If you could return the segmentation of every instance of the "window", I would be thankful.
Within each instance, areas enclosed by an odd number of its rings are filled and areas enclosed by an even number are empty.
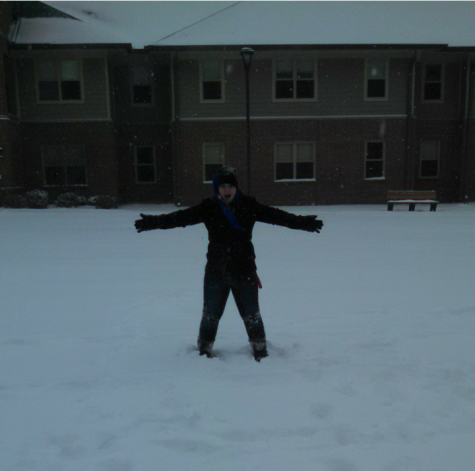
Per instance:
[[[203,146],[203,178],[205,183],[212,182],[213,177],[224,164],[224,145],[220,143],[204,143]]]
[[[224,77],[222,61],[217,60],[213,60],[211,61],[205,61],[201,63],[201,101],[205,101],[224,102]]]
[[[82,100],[81,65],[80,61],[76,60],[59,60],[55,61],[38,61],[37,66],[38,102],[77,102]]]
[[[313,61],[275,61],[275,100],[316,100],[316,63]]]
[[[134,67],[132,71],[133,93],[133,104],[138,105],[147,105],[152,104],[152,76],[151,72],[148,68],[144,67]]]
[[[385,175],[385,143],[378,141],[371,142],[367,142],[365,148],[365,179],[384,179]]]
[[[388,61],[383,59],[376,60],[374,59],[366,59],[366,70],[365,75],[366,79],[365,86],[365,100],[386,100],[388,97]]]
[[[440,156],[440,141],[432,140],[422,140],[420,150],[420,170],[419,174],[421,179],[428,178],[439,178]]]
[[[424,67],[424,71],[423,75],[424,79],[423,90],[423,101],[443,101],[443,69],[441,64],[426,64]]]
[[[286,180],[311,180],[315,179],[315,150],[314,143],[277,143],[275,146],[275,181]]]
[[[136,146],[135,149],[136,183],[142,184],[156,183],[155,147],[151,146]]]
[[[84,148],[81,146],[48,146],[42,148],[42,158],[44,173],[44,186],[82,186],[87,185],[86,176],[86,169]]]

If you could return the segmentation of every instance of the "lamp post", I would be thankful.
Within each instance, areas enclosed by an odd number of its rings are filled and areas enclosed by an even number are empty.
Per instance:
[[[247,47],[243,47],[240,52],[243,60],[245,72],[246,84],[246,118],[247,140],[247,192],[249,196],[251,192],[251,139],[250,116],[250,94],[249,75],[251,63],[254,52],[252,48]]]

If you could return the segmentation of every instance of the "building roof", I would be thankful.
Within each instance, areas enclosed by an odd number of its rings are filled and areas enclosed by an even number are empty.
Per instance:
[[[354,45],[368,46],[375,45],[436,45],[444,44],[450,47],[475,47],[475,35],[473,25],[475,14],[475,2],[471,1],[349,1],[308,1],[304,2],[270,1],[243,1],[239,2],[189,1],[48,1],[43,3],[62,13],[62,17],[23,18],[13,27],[10,37],[15,44],[131,44],[133,48],[139,49],[150,46],[198,46],[319,45],[323,46]]]

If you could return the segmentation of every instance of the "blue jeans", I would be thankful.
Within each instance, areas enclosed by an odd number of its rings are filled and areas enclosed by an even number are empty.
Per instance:
[[[239,312],[245,326],[250,342],[255,343],[265,342],[266,337],[263,323],[259,308],[258,295],[258,283],[257,274],[243,274],[219,273],[209,270],[205,271],[204,286],[204,303],[198,341],[199,346],[212,346],[215,340],[219,323],[224,311],[229,294],[231,291],[235,301]]]

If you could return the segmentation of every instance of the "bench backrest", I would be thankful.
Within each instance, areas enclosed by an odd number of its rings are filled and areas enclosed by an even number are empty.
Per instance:
[[[436,200],[436,191],[431,190],[427,191],[412,191],[414,190],[408,191],[405,190],[401,191],[389,190],[387,193],[387,199],[390,200]]]

